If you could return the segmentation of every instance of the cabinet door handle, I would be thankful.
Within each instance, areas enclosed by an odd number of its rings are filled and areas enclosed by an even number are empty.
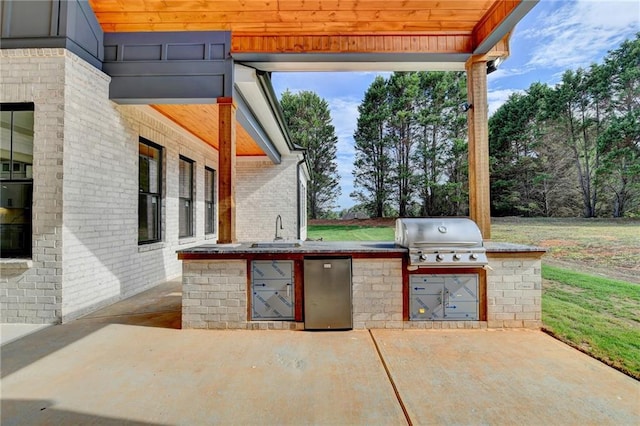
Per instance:
[[[287,286],[287,297],[290,298],[291,296],[291,283],[288,283]]]

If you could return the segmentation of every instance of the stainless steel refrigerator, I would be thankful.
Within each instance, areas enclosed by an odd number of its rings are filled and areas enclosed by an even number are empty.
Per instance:
[[[353,329],[352,314],[352,279],[351,258],[321,258],[317,259],[304,259],[304,317],[305,329],[312,330],[343,329]]]

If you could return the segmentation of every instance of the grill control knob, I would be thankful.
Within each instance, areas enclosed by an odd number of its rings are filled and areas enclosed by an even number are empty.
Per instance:
[[[442,254],[437,254],[436,257],[436,261],[443,261],[444,259],[444,255]]]
[[[473,260],[477,260],[478,258],[478,254],[474,253],[473,252],[470,256],[470,259]]]
[[[459,254],[457,253],[453,255],[453,260],[457,261],[461,260],[462,256]]]
[[[419,259],[422,261],[426,261],[427,259],[427,255],[425,254],[420,254]]]

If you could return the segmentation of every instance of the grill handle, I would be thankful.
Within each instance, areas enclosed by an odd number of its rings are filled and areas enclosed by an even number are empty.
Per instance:
[[[459,241],[457,242],[453,241],[449,241],[442,243],[437,243],[422,241],[417,241],[413,243],[416,246],[438,247],[447,246],[477,246],[480,244],[477,242],[467,242]]]

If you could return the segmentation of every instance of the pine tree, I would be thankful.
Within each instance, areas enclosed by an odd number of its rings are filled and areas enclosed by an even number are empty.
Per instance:
[[[462,197],[461,186],[466,179],[460,174],[466,151],[460,144],[466,139],[466,117],[458,107],[466,98],[466,80],[463,73],[449,72],[419,72],[419,91],[417,99],[417,124],[415,153],[411,156],[414,163],[414,180],[415,190],[420,202],[420,215],[427,216],[459,214],[460,207],[459,203]]]
[[[335,201],[340,194],[339,177],[337,170],[337,138],[330,114],[328,103],[312,91],[304,91],[294,94],[287,90],[283,93],[280,101],[286,122],[293,142],[307,149],[307,157],[310,165],[311,181],[308,187],[308,202],[310,218],[314,219],[322,217],[332,210],[335,206]]]
[[[359,116],[357,122],[357,128],[354,134],[355,146],[355,157],[353,174],[355,191],[350,196],[363,205],[369,214],[375,217],[383,217],[391,192],[391,163],[389,141],[385,129],[386,122],[388,118],[387,95],[387,86],[383,77],[378,76],[366,91],[363,102],[358,106]]]
[[[412,72],[395,72],[389,79],[388,84],[390,113],[387,128],[394,158],[393,169],[393,180],[399,217],[410,216],[413,193],[413,180],[414,176],[411,161],[415,141],[416,123],[416,101],[419,89],[418,73]]]

